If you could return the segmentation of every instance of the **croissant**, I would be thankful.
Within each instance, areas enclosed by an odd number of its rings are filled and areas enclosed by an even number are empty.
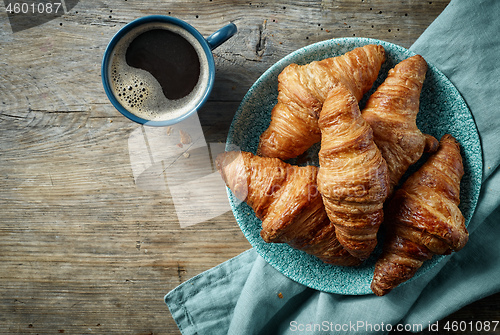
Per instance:
[[[317,190],[316,179],[318,167],[312,166],[293,166],[275,158],[267,158],[256,156],[248,152],[231,151],[220,154],[216,160],[216,166],[226,184],[237,198],[246,202],[254,211],[257,217],[262,220],[261,236],[265,242],[282,243],[287,243],[292,247],[317,257],[326,263],[337,265],[350,266],[361,264],[360,260],[350,255],[340,244],[336,239],[335,228],[329,221],[325,211],[321,196]]]
[[[322,135],[321,148],[319,152],[319,170],[317,178],[318,188],[322,196],[329,219],[335,225],[337,239],[352,255],[363,260],[369,256],[377,244],[377,233],[383,218],[383,205],[388,193],[388,186],[389,182],[386,162],[374,142],[372,129],[362,117],[356,98],[344,85],[338,84],[333,87],[323,106],[319,119],[319,125]]]
[[[384,225],[387,226],[387,233],[382,254],[376,263],[371,288],[374,293],[380,296],[384,295],[403,282],[413,277],[424,261],[429,259],[435,254],[447,254],[462,249],[468,240],[468,232],[464,224],[465,220],[458,207],[460,200],[460,182],[464,173],[459,144],[451,135],[443,135],[438,149],[419,170],[410,176],[400,189],[396,191],[388,206],[387,217]]]
[[[280,74],[278,78],[278,101],[272,110],[270,126],[261,135],[257,153],[262,156],[275,157],[284,160],[295,157],[303,153],[312,145],[320,141],[321,135],[317,122],[324,101],[333,84],[339,82],[345,85],[359,101],[372,86],[378,75],[381,65],[385,60],[385,49],[379,45],[367,45],[355,49],[340,56],[312,62],[305,65],[290,64]]]
[[[432,136],[423,134],[417,127],[416,120],[419,109],[420,96],[427,69],[427,64],[423,57],[416,55],[400,62],[394,68],[390,70],[386,79],[369,98],[362,112],[363,117],[373,129],[375,142],[387,163],[390,180],[389,195],[393,190],[409,167],[421,157],[424,151],[437,151],[438,141]]]

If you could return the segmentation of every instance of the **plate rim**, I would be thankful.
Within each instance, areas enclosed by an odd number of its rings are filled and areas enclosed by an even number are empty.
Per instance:
[[[238,119],[244,111],[244,107],[253,97],[254,91],[256,91],[264,80],[277,71],[281,72],[283,68],[292,63],[296,63],[295,58],[300,57],[317,49],[320,49],[326,45],[332,44],[344,45],[350,43],[357,43],[361,45],[374,44],[379,44],[385,47],[387,45],[408,57],[419,54],[414,51],[408,49],[394,43],[372,38],[362,37],[340,37],[316,42],[300,48],[286,55],[274,63],[260,75],[258,79],[252,84],[243,98],[236,111],[230,126],[226,142],[226,151],[235,149],[233,139]],[[315,290],[342,295],[370,295],[374,293],[369,289],[350,291],[340,288],[333,288],[326,290],[314,283],[308,282],[302,278],[285,271],[268,259],[268,255],[262,250],[255,246],[253,239],[243,228],[239,218],[239,213],[237,209],[240,205],[241,201],[235,198],[231,190],[226,186],[231,209],[240,228],[248,241],[261,257],[276,270],[290,279]],[[483,156],[479,133],[474,117],[461,93],[444,73],[426,59],[429,69],[440,77],[440,82],[443,82],[457,94],[457,100],[461,108],[466,109],[471,118],[474,125],[473,133],[479,155],[481,159],[476,163],[479,167],[474,179],[477,183],[474,194],[474,199],[471,199],[470,214],[469,218],[465,218],[467,227],[475,212],[478,202],[484,169],[483,164]],[[433,264],[424,272],[425,273],[430,270],[443,261],[448,255],[434,255],[433,260]],[[421,276],[423,273],[417,273],[414,277],[398,286],[402,286]],[[286,245],[284,247],[292,248]]]

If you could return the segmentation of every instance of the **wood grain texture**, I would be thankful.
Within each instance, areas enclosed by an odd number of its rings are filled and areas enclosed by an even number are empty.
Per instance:
[[[0,216],[0,334],[180,334],[163,300],[164,294],[186,280],[250,248],[230,212],[181,229],[168,186],[161,189],[138,187],[131,166],[129,139],[139,126],[127,120],[111,106],[102,88],[100,74],[101,60],[108,41],[127,22],[147,14],[168,14],[186,20],[206,36],[230,21],[236,23],[239,30],[235,36],[214,51],[217,70],[216,83],[209,102],[199,112],[200,125],[207,143],[223,143],[237,106],[252,83],[277,60],[297,49],[315,42],[336,37],[355,36],[378,38],[409,47],[450,1],[331,0],[317,1],[256,1],[206,0],[164,1],[90,0],[80,2],[66,14],[39,26],[13,33],[4,9],[0,4]],[[474,321],[481,313],[497,319],[500,296],[496,295],[457,312],[457,318]]]

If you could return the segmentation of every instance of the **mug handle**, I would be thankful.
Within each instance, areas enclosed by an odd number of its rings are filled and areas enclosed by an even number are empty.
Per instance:
[[[229,24],[221,28],[215,32],[207,38],[206,39],[211,49],[212,50],[213,50],[229,39],[231,37],[237,32],[237,28],[235,24],[233,23],[229,23]]]

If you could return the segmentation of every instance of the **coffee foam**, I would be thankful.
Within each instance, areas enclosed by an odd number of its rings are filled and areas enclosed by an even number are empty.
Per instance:
[[[111,54],[111,60],[108,74],[113,94],[123,107],[133,114],[144,119],[154,121],[167,121],[181,116],[192,110],[203,97],[208,85],[209,75],[209,69],[208,60],[202,46],[195,37],[180,27],[167,23],[156,22],[142,25],[128,32],[116,45]],[[194,48],[199,56],[200,64],[200,77],[197,84],[190,94],[180,99],[172,100],[166,98],[160,85],[154,76],[147,71],[129,66],[125,58],[127,49],[131,42],[142,33],[154,29],[165,29],[177,33],[186,39]]]

